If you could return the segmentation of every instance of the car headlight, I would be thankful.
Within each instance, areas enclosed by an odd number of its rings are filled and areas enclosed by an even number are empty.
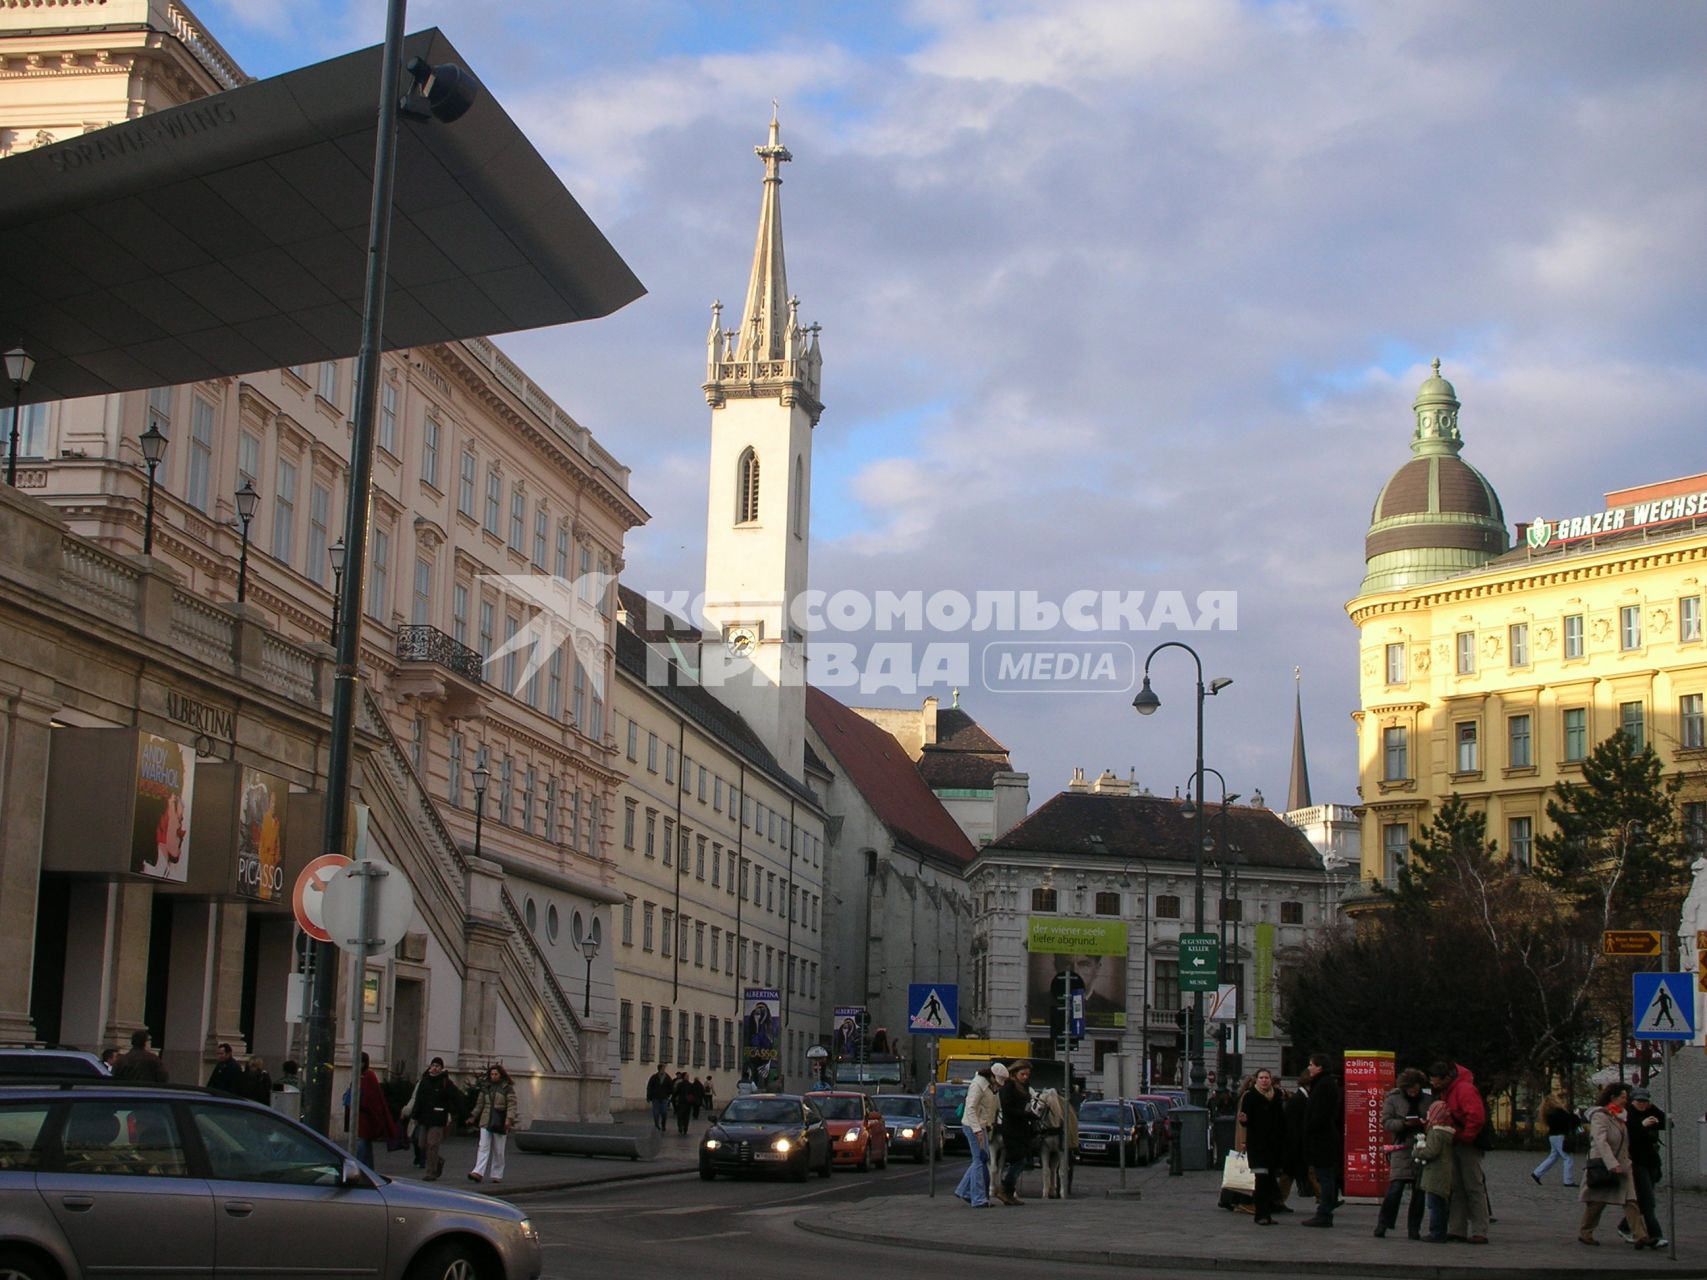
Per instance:
[[[704,1148],[709,1151],[714,1151],[719,1149],[722,1144],[719,1139],[707,1137],[704,1141]]]
[[[524,1218],[519,1225],[520,1232],[524,1239],[538,1239],[537,1233],[530,1219]]]
[[[912,1128],[905,1128],[900,1131],[901,1138],[910,1140],[915,1137],[915,1130]]]
[[[858,1129],[850,1129],[844,1135],[844,1141],[851,1143],[859,1141],[863,1132]]]
[[[773,1144],[773,1149],[780,1153],[786,1153],[792,1150],[794,1145],[790,1139],[786,1137],[779,1137]]]

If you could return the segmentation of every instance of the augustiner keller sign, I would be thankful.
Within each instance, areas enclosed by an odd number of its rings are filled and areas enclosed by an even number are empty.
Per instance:
[[[1568,541],[1707,516],[1707,490],[1623,505],[1588,514],[1556,520],[1536,519],[1527,526],[1526,540],[1529,547],[1537,550]]]

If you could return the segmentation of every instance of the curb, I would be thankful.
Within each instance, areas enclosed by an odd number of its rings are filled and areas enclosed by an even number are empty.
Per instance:
[[[1223,1271],[1245,1273],[1264,1268],[1263,1259],[1150,1254],[1113,1250],[1057,1250],[908,1238],[848,1228],[797,1216],[792,1226],[811,1234],[858,1243],[966,1255],[1168,1271]],[[1608,1273],[1604,1270],[1550,1267],[1468,1266],[1287,1259],[1292,1274],[1400,1277],[1414,1277],[1420,1280],[1487,1280],[1488,1276],[1519,1280],[1568,1280],[1572,1276],[1594,1277]],[[1619,1280],[1657,1280],[1661,1277],[1707,1277],[1707,1267],[1616,1267]]]
[[[512,1200],[523,1196],[630,1182],[696,1174],[698,1170],[694,1165],[682,1168],[637,1171],[572,1181],[532,1184],[525,1187],[518,1187],[494,1198]]]

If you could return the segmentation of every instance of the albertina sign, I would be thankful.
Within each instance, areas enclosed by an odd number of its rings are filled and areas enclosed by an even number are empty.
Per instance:
[[[1625,505],[1590,514],[1554,521],[1538,518],[1527,527],[1527,543],[1533,549],[1541,549],[1560,542],[1707,515],[1707,490],[1658,500]]]

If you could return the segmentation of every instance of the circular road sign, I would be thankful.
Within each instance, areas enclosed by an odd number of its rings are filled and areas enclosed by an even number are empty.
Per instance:
[[[328,884],[339,868],[349,865],[351,859],[341,854],[330,854],[315,858],[304,867],[295,884],[293,891],[293,909],[296,921],[305,934],[320,942],[331,942],[331,937],[324,928],[323,915],[323,896]]]
[[[349,953],[358,950],[355,940],[360,936],[361,886],[366,882],[371,900],[371,928],[367,936],[369,954],[390,950],[402,937],[414,915],[414,896],[407,878],[395,867],[371,857],[361,863],[345,866],[332,876],[324,894],[322,922],[333,943]],[[358,874],[358,868],[377,869],[381,874]]]

